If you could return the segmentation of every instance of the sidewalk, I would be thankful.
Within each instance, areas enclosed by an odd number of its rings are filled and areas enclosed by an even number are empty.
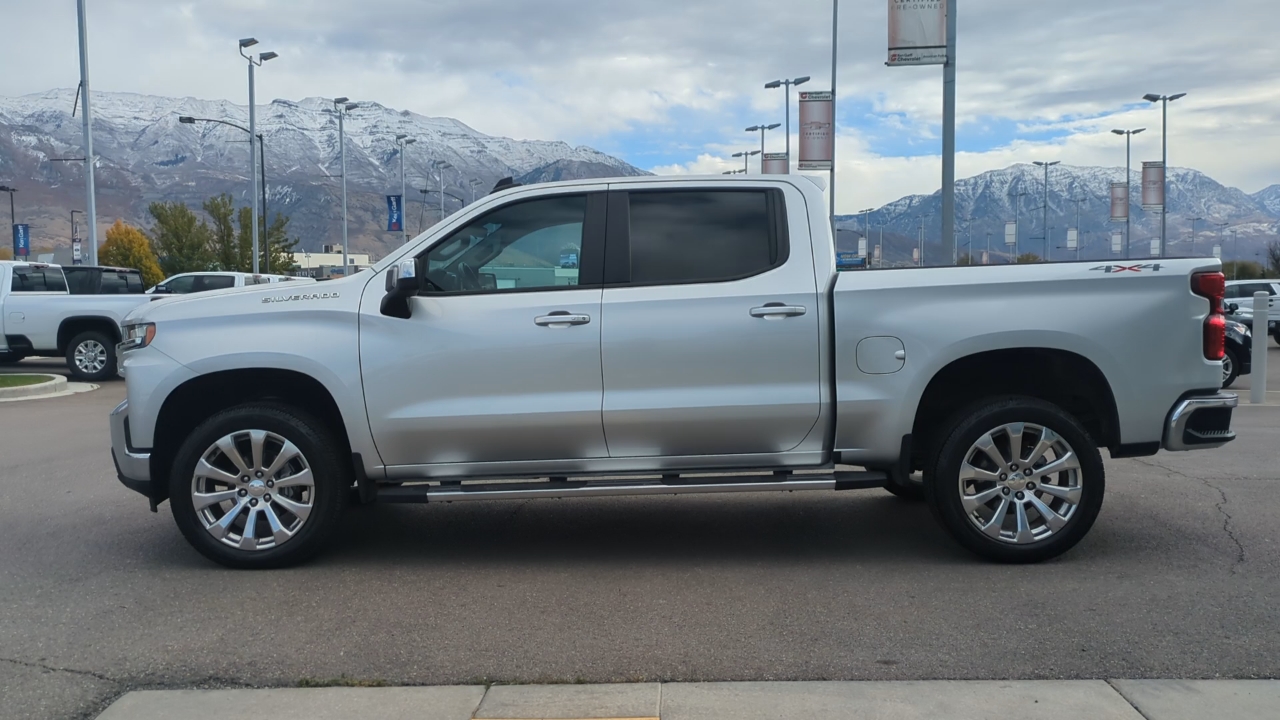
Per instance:
[[[125,694],[99,716],[99,720],[154,720],[180,718],[195,720],[342,720],[360,718],[387,720],[716,720],[1005,720],[1225,720],[1275,717],[1280,703],[1280,680],[1087,680],[1069,681],[782,682],[476,686],[437,687],[139,691]]]

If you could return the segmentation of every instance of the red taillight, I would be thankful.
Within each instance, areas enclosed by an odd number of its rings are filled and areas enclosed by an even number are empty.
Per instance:
[[[1198,273],[1191,276],[1191,288],[1194,294],[1208,299],[1211,305],[1210,314],[1205,320],[1203,334],[1203,350],[1205,359],[1221,361],[1225,353],[1225,319],[1222,313],[1225,290],[1225,275],[1219,271],[1211,273]]]

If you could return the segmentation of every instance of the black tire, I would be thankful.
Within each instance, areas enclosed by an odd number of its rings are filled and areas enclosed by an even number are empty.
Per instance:
[[[1012,396],[985,400],[956,415],[943,436],[947,438],[935,460],[935,471],[926,475],[925,489],[926,498],[935,516],[961,545],[978,555],[994,561],[1008,563],[1035,563],[1055,557],[1074,547],[1090,530],[1101,509],[1105,487],[1105,471],[1097,444],[1072,416],[1053,404],[1029,397]],[[1028,423],[1047,428],[1061,437],[1070,447],[1079,462],[1079,501],[1064,525],[1042,539],[1020,544],[998,540],[982,532],[970,518],[961,499],[960,470],[974,444],[985,435],[1009,423]],[[1016,505],[1009,510],[1016,523]],[[998,495],[991,501],[1001,505]],[[1047,496],[1036,492],[1041,501]],[[1052,506],[1056,501],[1050,497],[1048,503]]]
[[[282,405],[259,403],[239,406],[217,413],[196,428],[182,445],[175,459],[170,478],[170,505],[176,523],[190,544],[204,556],[227,567],[242,569],[278,568],[299,564],[315,556],[335,534],[342,513],[348,501],[348,490],[353,480],[350,460],[344,460],[336,450],[340,445],[330,429],[306,413]],[[293,537],[269,549],[245,550],[230,546],[216,538],[205,528],[192,499],[193,479],[197,464],[214,443],[225,436],[248,430],[265,430],[293,443],[301,453],[314,481],[311,510]],[[262,501],[272,502],[268,494]]]
[[[90,330],[76,335],[67,346],[65,357],[72,379],[87,382],[97,382],[118,376],[114,339],[104,331]],[[77,360],[77,354],[83,345],[86,350],[92,348],[96,353],[99,349],[106,354],[102,357],[103,361],[99,369],[82,368]]]
[[[1278,345],[1280,345],[1280,327],[1273,332],[1273,338]]]
[[[1240,361],[1236,351],[1229,347],[1227,347],[1224,354],[1224,377],[1223,388],[1229,388],[1236,380],[1239,376]]]
[[[0,365],[11,365],[20,362],[23,358],[23,356],[16,353],[6,352],[0,352]]]
[[[902,500],[913,502],[919,502],[925,500],[925,494],[923,482],[914,478],[908,478],[904,481],[899,481],[895,479],[895,474],[891,473],[888,481],[885,486],[885,490]]]

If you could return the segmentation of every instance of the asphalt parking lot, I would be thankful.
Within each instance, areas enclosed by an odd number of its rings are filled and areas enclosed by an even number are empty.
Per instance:
[[[337,679],[413,684],[634,681],[1280,677],[1280,484],[1280,396],[1267,407],[1242,407],[1235,416],[1240,439],[1222,450],[1108,462],[1108,495],[1098,524],[1078,548],[1054,562],[1028,567],[995,566],[976,560],[950,542],[924,508],[878,491],[355,507],[346,516],[341,540],[313,564],[285,571],[235,573],[209,563],[187,546],[163,505],[158,515],[115,480],[105,414],[123,397],[124,383],[112,382],[89,394],[0,405],[0,718],[92,717],[121,692],[136,688],[282,686]],[[1269,383],[1280,391],[1280,349],[1271,344]],[[27,361],[4,370],[59,371],[57,361]]]

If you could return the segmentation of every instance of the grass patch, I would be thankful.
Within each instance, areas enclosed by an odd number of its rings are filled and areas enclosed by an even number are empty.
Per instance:
[[[344,687],[362,688],[379,687],[387,687],[388,683],[384,680],[378,679],[368,679],[350,678],[344,675],[337,678],[323,679],[304,678],[298,681],[298,687],[305,688]]]
[[[8,388],[26,386],[47,382],[49,378],[45,376],[9,374],[0,374],[0,388]]]

